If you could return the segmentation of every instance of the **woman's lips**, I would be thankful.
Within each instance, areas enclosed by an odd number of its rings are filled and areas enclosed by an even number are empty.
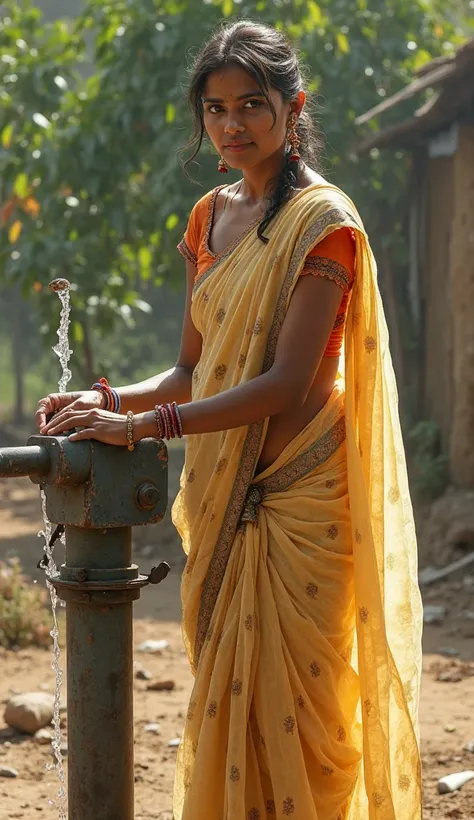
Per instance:
[[[223,146],[225,150],[230,151],[234,153],[237,153],[249,148],[253,143],[248,142],[250,143],[235,144],[231,144]]]

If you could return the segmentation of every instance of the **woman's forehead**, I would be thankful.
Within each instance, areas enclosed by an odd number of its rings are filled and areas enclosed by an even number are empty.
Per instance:
[[[207,78],[204,88],[204,94],[213,93],[217,91],[234,96],[259,87],[258,83],[252,78],[250,74],[240,67],[234,65],[230,65],[218,69],[210,74]]]
[[[263,96],[262,90],[257,82],[249,73],[239,66],[230,65],[212,72],[208,77],[203,89],[203,99],[212,98],[232,101],[242,98],[255,95]]]

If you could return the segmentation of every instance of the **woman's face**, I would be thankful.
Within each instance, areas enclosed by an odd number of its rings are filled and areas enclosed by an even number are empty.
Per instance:
[[[207,133],[217,151],[233,169],[245,169],[254,167],[279,154],[283,154],[286,142],[288,122],[292,110],[299,112],[301,106],[298,101],[294,103],[284,103],[281,93],[275,89],[270,89],[269,96],[273,104],[276,115],[275,121],[269,104],[253,78],[245,71],[239,67],[231,65],[224,69],[214,72],[209,76],[203,92],[204,124]]]

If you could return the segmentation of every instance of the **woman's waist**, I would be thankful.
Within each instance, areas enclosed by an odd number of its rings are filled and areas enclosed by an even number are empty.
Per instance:
[[[269,478],[277,472],[298,460],[302,460],[316,463],[323,453],[322,464],[329,452],[335,452],[345,440],[345,414],[343,381],[338,379],[322,407],[314,409],[306,424],[301,417],[298,429],[291,429],[286,432],[286,442],[282,437],[277,443],[276,436],[273,442],[267,436],[263,446],[253,482],[260,482]],[[271,458],[270,463],[264,464],[264,458]],[[273,450],[273,454],[267,444],[268,440]]]
[[[333,404],[338,407],[338,412],[343,413],[343,388],[342,381],[335,382],[333,377],[331,384],[320,382],[313,385],[304,405],[292,408],[277,416],[270,418],[266,437],[261,452],[257,469],[257,474],[267,470],[279,457],[287,447],[306,431],[311,435],[318,436],[319,432],[323,430],[325,425],[325,409],[331,414]]]

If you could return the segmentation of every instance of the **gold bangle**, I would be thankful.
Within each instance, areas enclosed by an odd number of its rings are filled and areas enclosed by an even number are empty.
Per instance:
[[[129,451],[133,451],[135,448],[133,437],[133,426],[134,414],[130,409],[127,413],[127,422],[126,433],[127,447]]]

